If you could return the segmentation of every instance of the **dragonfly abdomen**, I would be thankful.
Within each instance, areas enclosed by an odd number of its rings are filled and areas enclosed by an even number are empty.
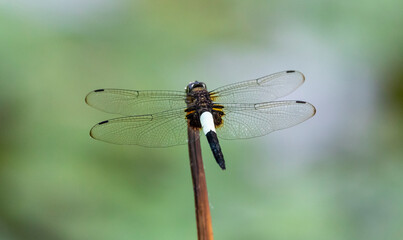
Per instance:
[[[225,163],[223,154],[217,136],[215,128],[215,122],[213,118],[213,116],[211,112],[206,111],[201,114],[200,121],[201,125],[206,136],[213,154],[216,161],[223,170],[225,170]]]
[[[224,157],[218,140],[216,132],[211,130],[206,135],[208,141],[213,154],[216,161],[220,167],[224,170],[226,169],[225,164]]]

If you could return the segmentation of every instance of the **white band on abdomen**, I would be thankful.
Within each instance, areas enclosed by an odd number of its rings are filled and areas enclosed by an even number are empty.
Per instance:
[[[204,111],[200,117],[201,126],[202,126],[204,134],[206,135],[208,132],[212,131],[216,132],[215,129],[213,117],[211,113],[206,111],[205,113]]]

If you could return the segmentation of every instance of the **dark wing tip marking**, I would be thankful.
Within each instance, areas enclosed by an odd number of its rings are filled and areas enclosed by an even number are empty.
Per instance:
[[[90,131],[90,133],[89,133],[92,138],[97,139],[93,134],[93,132],[94,128],[95,128],[99,125],[105,124],[109,122],[109,120],[105,120],[105,121],[100,122],[93,127]]]
[[[314,106],[311,104],[307,102],[298,100],[294,102],[301,104],[306,104],[310,105],[313,109],[313,113],[312,115],[313,117],[316,113],[316,109],[315,106]]]
[[[101,125],[109,122],[110,121],[107,120],[103,121],[97,124],[100,125]]]
[[[296,103],[303,104],[307,104],[311,106],[313,108],[313,112],[312,116],[314,116],[316,113],[316,108],[311,104],[307,102],[298,100],[294,102]]]
[[[102,92],[106,90],[104,89],[98,89],[96,90],[95,90],[87,94],[87,96],[85,98],[85,102],[89,105],[91,105],[88,100],[89,96],[93,93],[96,92],[94,93],[98,92]]]
[[[302,77],[302,83],[305,82],[305,78],[304,74],[298,71],[293,70],[289,70],[285,72],[288,73],[297,73],[301,75]]]

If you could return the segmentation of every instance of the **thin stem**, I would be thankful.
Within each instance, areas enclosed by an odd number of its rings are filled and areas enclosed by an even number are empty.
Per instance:
[[[199,130],[188,127],[188,143],[190,163],[193,186],[194,193],[195,199],[195,207],[197,226],[198,240],[213,240],[213,234],[211,218],[209,204],[206,181],[202,157],[201,150],[199,135]]]

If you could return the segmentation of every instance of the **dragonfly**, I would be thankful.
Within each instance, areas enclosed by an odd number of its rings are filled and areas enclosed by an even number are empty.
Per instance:
[[[114,144],[133,145],[138,145],[146,147],[168,147],[188,143],[187,134],[188,127],[203,131],[206,137],[216,161],[223,170],[226,168],[224,158],[218,138],[227,140],[252,138],[266,135],[274,131],[294,126],[314,116],[316,112],[315,107],[308,102],[297,100],[273,101],[291,93],[304,83],[305,79],[304,75],[298,71],[290,70],[272,74],[259,78],[231,84],[208,91],[205,83],[196,81],[189,83],[184,91],[148,90],[144,91],[119,89],[100,89],[92,91],[84,98],[87,104],[99,110],[109,113],[122,115],[120,117],[100,122],[90,129],[90,136],[95,139]]]

